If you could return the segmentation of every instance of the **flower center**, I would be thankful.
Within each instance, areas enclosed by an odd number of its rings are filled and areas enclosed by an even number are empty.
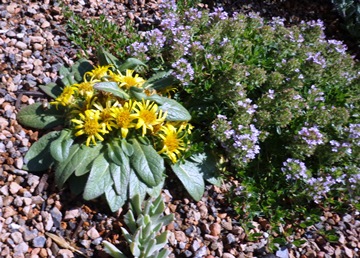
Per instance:
[[[85,120],[84,127],[84,132],[88,135],[93,135],[97,134],[99,127],[98,120],[89,118]]]
[[[168,135],[164,141],[164,145],[166,145],[168,149],[168,151],[172,152],[178,149],[179,145],[178,139],[177,139],[175,135]]]
[[[154,112],[147,110],[142,110],[140,113],[140,118],[144,120],[144,123],[148,125],[154,123],[156,120],[156,114]]]
[[[127,76],[125,76],[124,81],[125,82],[127,87],[135,86],[137,83],[135,79],[135,78]]]
[[[125,110],[123,111],[118,113],[117,117],[116,118],[117,125],[120,127],[124,127],[126,128],[129,124],[131,120],[130,117],[130,112]]]

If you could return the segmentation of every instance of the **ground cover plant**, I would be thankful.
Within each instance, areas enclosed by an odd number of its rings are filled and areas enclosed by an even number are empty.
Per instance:
[[[319,208],[329,207],[338,211],[345,209],[359,209],[359,182],[360,178],[359,163],[360,128],[359,107],[359,65],[346,51],[346,47],[339,41],[325,38],[321,21],[305,22],[287,29],[279,17],[266,22],[256,14],[228,14],[220,8],[211,11],[194,8],[177,8],[174,1],[164,1],[162,5],[163,17],[160,26],[139,35],[134,32],[127,43],[118,47],[126,50],[123,57],[136,57],[152,69],[149,73],[161,70],[170,72],[165,80],[173,80],[173,86],[178,85],[176,93],[171,93],[172,97],[189,110],[192,116],[194,142],[213,150],[217,157],[218,170],[222,172],[224,180],[235,177],[241,184],[234,189],[228,200],[244,220],[263,217],[271,221],[272,230],[276,231],[279,223],[293,222],[298,219],[306,221],[299,226],[308,226],[316,220]]]

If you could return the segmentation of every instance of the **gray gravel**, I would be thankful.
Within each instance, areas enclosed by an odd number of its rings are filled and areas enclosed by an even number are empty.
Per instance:
[[[3,0],[0,8],[0,77],[0,257],[82,257],[53,240],[45,233],[52,233],[60,236],[90,257],[109,257],[102,251],[101,240],[106,239],[116,244],[123,244],[119,229],[121,225],[115,214],[100,209],[99,200],[92,202],[85,202],[75,198],[66,191],[56,189],[52,173],[41,175],[35,175],[22,170],[24,156],[31,145],[41,136],[41,132],[22,127],[15,119],[19,107],[37,102],[43,101],[43,96],[39,90],[38,85],[56,81],[58,69],[63,65],[71,66],[76,59],[77,48],[67,39],[64,28],[65,22],[59,2],[46,0],[40,2],[24,0]],[[288,237],[289,243],[300,238],[306,241],[300,248],[290,245],[281,248],[274,254],[269,253],[266,247],[270,237],[266,230],[268,225],[266,221],[253,221],[254,228],[250,233],[262,233],[256,242],[248,240],[248,234],[229,206],[224,202],[225,194],[232,185],[229,183],[220,188],[208,186],[202,201],[196,202],[178,194],[184,191],[175,187],[164,191],[167,205],[166,213],[175,213],[176,220],[167,227],[170,232],[169,247],[172,251],[171,257],[221,257],[225,258],[242,257],[360,257],[360,215],[355,213],[339,215],[331,212],[324,212],[321,222],[313,226],[296,232]],[[132,19],[135,25],[140,28],[149,24],[158,23],[161,18],[159,13],[157,0],[77,1],[64,0],[66,5],[83,17],[97,17],[102,13],[122,26],[126,19]],[[335,242],[329,242],[318,232],[322,229],[332,230],[341,237]]]

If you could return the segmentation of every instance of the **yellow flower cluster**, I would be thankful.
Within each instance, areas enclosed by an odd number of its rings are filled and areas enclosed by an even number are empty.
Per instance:
[[[131,137],[135,135],[148,136],[153,139],[153,144],[158,150],[159,154],[165,154],[172,162],[176,163],[182,152],[186,150],[187,141],[185,136],[191,133],[192,126],[186,122],[179,122],[177,123],[166,121],[167,112],[163,112],[156,103],[149,100],[142,99],[142,101],[121,99],[112,95],[112,94],[94,89],[95,84],[103,81],[116,82],[121,89],[127,91],[132,87],[137,87],[141,88],[146,81],[132,70],[127,70],[125,76],[119,72],[111,70],[112,66],[97,66],[92,71],[85,73],[83,82],[65,87],[61,95],[54,100],[51,104],[68,108],[69,112],[69,120],[74,132],[74,136],[86,136],[86,146],[92,144],[96,145],[98,141],[104,141],[104,138],[119,137],[124,138]]]

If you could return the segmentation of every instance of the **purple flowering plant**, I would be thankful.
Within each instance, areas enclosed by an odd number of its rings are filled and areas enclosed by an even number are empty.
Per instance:
[[[302,22],[298,25],[286,28],[282,19],[274,18],[267,22],[256,14],[229,14],[218,8],[207,10],[192,8],[180,11],[173,8],[175,1],[167,0],[162,3],[163,19],[157,31],[161,37],[161,58],[148,52],[147,58],[153,67],[166,67],[172,70],[172,75],[181,87],[175,96],[190,110],[201,137],[197,140],[205,142],[205,135],[211,135],[211,140],[206,139],[207,145],[218,154],[224,176],[235,176],[243,184],[241,193],[231,198],[239,213],[249,216],[261,215],[282,221],[308,212],[320,202],[335,205],[336,201],[345,200],[359,208],[357,187],[359,170],[359,148],[358,144],[359,110],[359,82],[358,63],[346,52],[347,48],[342,42],[324,37],[324,24],[320,21]],[[250,205],[239,205],[245,201]],[[144,37],[144,43],[151,39]]]
[[[230,199],[238,212],[246,217],[263,216],[270,218],[275,222],[281,222],[313,212],[318,204],[340,207],[340,203],[349,203],[351,208],[360,209],[359,197],[360,173],[360,124],[359,109],[360,81],[359,64],[347,51],[347,47],[341,41],[326,38],[322,21],[305,21],[291,27],[284,27],[284,20],[277,17],[266,21],[254,13],[247,14],[227,13],[219,7],[212,10],[196,8],[178,8],[173,0],[164,0],[161,5],[162,19],[158,27],[131,37],[132,41],[125,47],[127,56],[136,56],[155,71],[165,70],[164,79],[172,81],[174,86],[179,86],[172,96],[190,111],[195,128],[193,142],[211,149],[218,157],[218,166],[225,179],[229,176],[241,182],[240,191],[235,190]]]

